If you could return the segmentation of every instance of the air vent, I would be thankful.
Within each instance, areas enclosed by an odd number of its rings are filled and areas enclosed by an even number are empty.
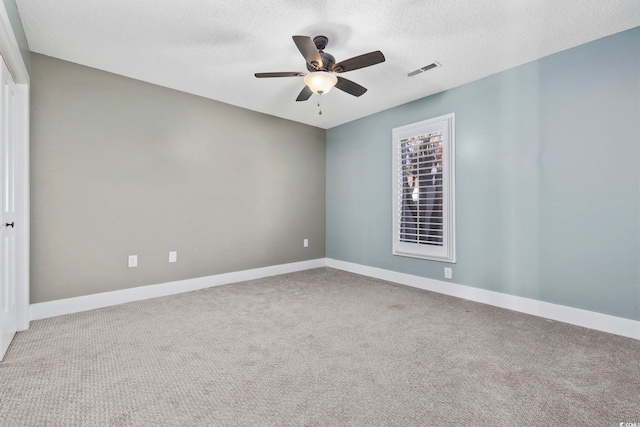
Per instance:
[[[439,67],[441,67],[441,63],[435,62],[408,73],[408,77],[411,77],[429,70]]]

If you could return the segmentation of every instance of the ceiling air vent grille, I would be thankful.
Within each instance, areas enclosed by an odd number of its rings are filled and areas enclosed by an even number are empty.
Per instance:
[[[411,77],[426,71],[439,67],[441,67],[441,64],[437,62],[432,63],[409,73],[408,72],[408,77]]]

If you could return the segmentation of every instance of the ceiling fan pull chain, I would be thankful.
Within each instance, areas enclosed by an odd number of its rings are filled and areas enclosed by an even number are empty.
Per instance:
[[[320,98],[321,94],[319,94],[318,103],[317,105],[319,109],[319,115],[323,115],[322,114],[320,103]]]

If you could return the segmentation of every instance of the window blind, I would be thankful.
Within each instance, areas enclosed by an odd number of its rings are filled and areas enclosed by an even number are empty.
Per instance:
[[[443,227],[443,172],[444,158],[443,146],[446,142],[442,130],[400,140],[397,146],[397,177],[396,182],[398,199],[396,205],[398,211],[396,216],[400,242],[415,243],[423,245],[442,246],[444,242]]]

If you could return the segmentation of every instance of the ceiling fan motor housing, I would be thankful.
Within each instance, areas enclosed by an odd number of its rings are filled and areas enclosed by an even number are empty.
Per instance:
[[[307,64],[307,68],[310,72],[317,71],[331,71],[335,63],[335,59],[332,55],[322,51],[318,51],[322,61],[322,66],[315,68],[309,64]]]

